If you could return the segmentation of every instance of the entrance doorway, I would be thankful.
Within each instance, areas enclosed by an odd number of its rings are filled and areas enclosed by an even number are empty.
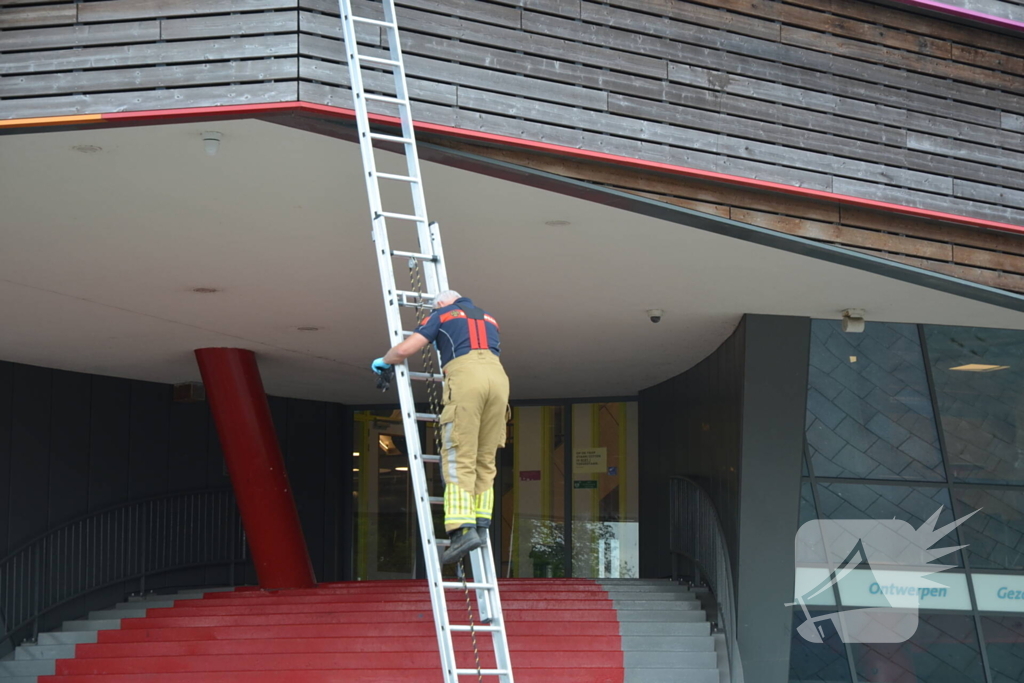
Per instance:
[[[514,406],[508,429],[508,444],[498,452],[495,520],[491,538],[502,577],[561,577],[624,578],[638,576],[637,403],[633,401],[581,403],[553,402],[549,405]],[[397,411],[356,411],[354,437],[354,577],[361,580],[414,578],[417,574],[418,530],[402,423]],[[438,467],[428,466],[426,472],[431,495],[442,495],[443,487]],[[433,452],[433,429],[421,427],[421,440],[427,452]],[[435,529],[442,529],[442,510],[435,510]]]

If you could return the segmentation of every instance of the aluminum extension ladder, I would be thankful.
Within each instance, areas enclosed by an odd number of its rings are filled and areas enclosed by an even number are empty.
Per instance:
[[[350,0],[339,0],[365,180],[372,220],[372,234],[376,250],[391,345],[397,344],[412,333],[403,329],[401,307],[420,309],[430,306],[438,293],[449,289],[438,226],[428,220],[394,0],[382,0],[383,19],[355,15]],[[419,437],[418,421],[437,421],[440,415],[416,412],[411,381],[442,382],[444,377],[438,373],[410,372],[407,362],[395,368],[394,383],[398,390],[425,563],[445,683],[457,683],[461,676],[485,676],[506,683],[514,681],[490,540],[484,547],[470,553],[474,581],[443,581],[439,553],[450,542],[436,538],[431,505],[443,504],[443,497],[430,497],[424,469],[426,465],[440,466],[440,455],[424,455]],[[496,660],[496,669],[457,668],[452,633],[470,631],[491,633]],[[455,624],[450,623],[445,590],[465,589],[475,589],[481,624]],[[358,49],[356,26],[360,24],[383,29],[388,40],[389,58],[361,55]],[[366,103],[379,101],[397,109],[402,134],[372,132]],[[383,209],[380,184],[384,180],[409,187],[414,213],[389,212]],[[424,292],[402,291],[396,287],[393,258],[422,266]],[[376,143],[404,148],[406,174],[377,172]],[[363,76],[366,68],[393,73],[395,95],[366,93]],[[419,251],[391,250],[387,226],[389,219],[406,228],[406,238],[411,242],[410,228],[414,225]],[[441,367],[434,351],[435,367]]]

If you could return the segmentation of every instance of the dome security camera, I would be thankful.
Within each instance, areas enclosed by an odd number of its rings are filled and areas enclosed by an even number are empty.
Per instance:
[[[660,322],[665,312],[661,309],[648,309],[646,312],[651,322],[656,324]]]

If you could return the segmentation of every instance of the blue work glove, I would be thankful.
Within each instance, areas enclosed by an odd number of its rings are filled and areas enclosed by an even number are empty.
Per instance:
[[[380,375],[393,367],[384,361],[383,356],[373,361],[371,365],[372,370],[377,374]]]

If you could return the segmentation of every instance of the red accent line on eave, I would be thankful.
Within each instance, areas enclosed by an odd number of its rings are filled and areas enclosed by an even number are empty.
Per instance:
[[[571,157],[745,187],[756,190],[782,193],[827,202],[832,202],[892,213],[1015,234],[1024,235],[1024,226],[1010,224],[852,196],[658,162],[465,129],[433,123],[415,122],[416,129],[420,131]],[[236,118],[259,114],[304,112],[351,120],[355,118],[354,110],[340,107],[304,102],[275,103],[113,113],[101,115],[105,121],[155,121],[204,117]],[[376,123],[398,125],[400,120],[396,117],[371,114],[371,119]]]

